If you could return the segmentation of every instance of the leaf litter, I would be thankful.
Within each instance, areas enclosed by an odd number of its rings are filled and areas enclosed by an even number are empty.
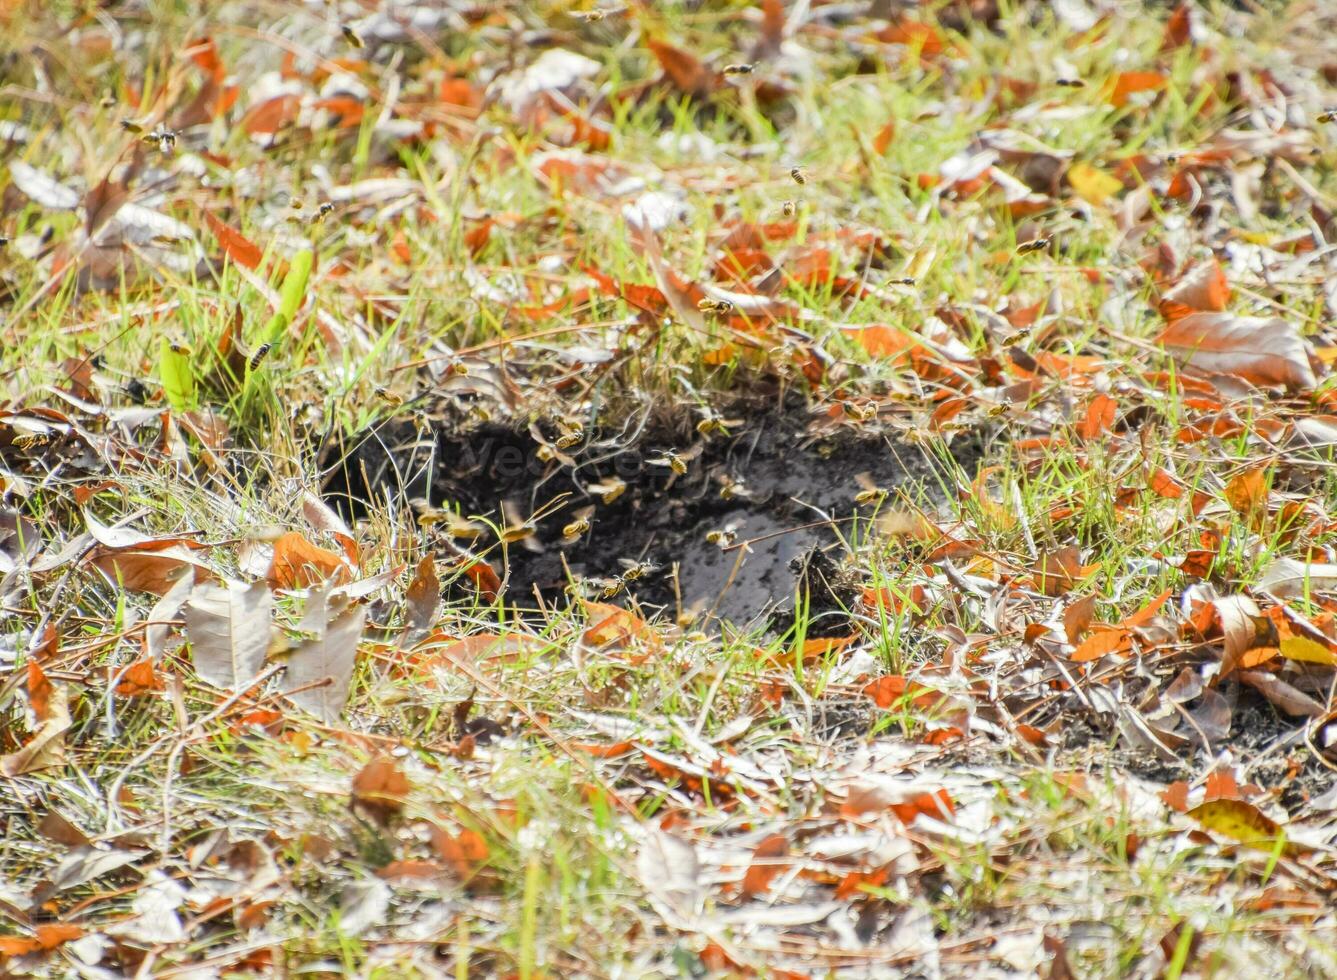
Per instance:
[[[1036,6],[764,3],[694,9],[503,4],[477,11],[418,5],[345,23],[298,17],[242,32],[174,18],[3,12],[14,119],[6,121],[0,475],[0,763],[8,786],[0,964],[10,973],[259,973],[322,969],[470,975],[1084,975],[1331,971],[1337,639],[1331,480],[1331,133],[1333,72],[1322,15],[1286,16],[1286,51],[1264,48],[1260,13],[1182,5],[1163,12],[1056,3],[1052,38],[1035,28]]]

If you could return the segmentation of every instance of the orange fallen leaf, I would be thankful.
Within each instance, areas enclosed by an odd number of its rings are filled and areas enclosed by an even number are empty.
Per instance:
[[[1077,646],[1070,658],[1073,663],[1083,663],[1097,660],[1108,655],[1128,655],[1132,649],[1132,635],[1127,629],[1098,624],[1087,638]]]
[[[645,43],[658,61],[665,74],[680,90],[689,95],[700,97],[707,95],[721,87],[723,80],[719,73],[706,67],[695,55],[669,44],[649,37]]]
[[[115,693],[123,697],[131,697],[143,695],[156,691],[164,690],[165,684],[155,671],[153,662],[146,658],[135,662],[127,669],[115,689]]]
[[[64,943],[81,938],[85,933],[81,927],[73,924],[52,923],[36,926],[33,937],[16,937],[10,936],[0,937],[0,959],[51,952]]]
[[[890,674],[878,678],[863,688],[863,693],[871,698],[878,707],[884,709],[902,708],[907,702],[925,710],[933,710],[946,703],[948,697],[933,689],[898,674]]]
[[[1058,597],[1072,590],[1074,586],[1100,567],[1099,563],[1091,565],[1082,565],[1080,558],[1080,549],[1074,545],[1041,554],[1032,573],[1036,588],[1043,594],[1050,597]]]
[[[745,897],[763,894],[767,892],[772,882],[786,867],[786,863],[777,859],[786,855],[789,847],[789,839],[785,834],[777,833],[765,838],[754,850],[751,861],[741,886],[741,894]]]
[[[343,556],[337,553],[312,544],[300,532],[287,532],[274,541],[274,552],[267,579],[272,588],[285,589],[299,589],[330,580],[342,585],[350,580],[351,574]]]
[[[1218,261],[1214,258],[1196,265],[1185,274],[1175,286],[1165,292],[1160,303],[1160,312],[1168,319],[1173,320],[1194,311],[1220,312],[1226,309],[1230,296],[1230,287],[1223,270]]]
[[[411,783],[393,758],[386,756],[378,756],[370,761],[352,778],[352,803],[360,806],[383,824],[402,811],[407,796],[411,789]]]
[[[1077,427],[1078,435],[1085,441],[1091,441],[1110,431],[1116,419],[1118,404],[1116,400],[1106,393],[1097,393],[1087,407],[1087,412]]]
[[[1267,494],[1267,467],[1256,467],[1244,471],[1231,478],[1224,488],[1224,494],[1229,504],[1236,513],[1257,522],[1266,506]]]
[[[1105,100],[1117,108],[1125,106],[1132,95],[1147,91],[1160,91],[1168,85],[1168,78],[1163,73],[1152,71],[1130,71],[1117,74],[1105,87]]]
[[[277,96],[250,107],[241,119],[241,126],[248,135],[272,135],[296,120],[301,102],[299,95],[289,93]]]
[[[441,858],[449,864],[460,879],[470,879],[489,858],[490,850],[485,839],[476,831],[469,829],[462,829],[458,835],[453,835],[448,831],[432,823],[430,830],[433,848]]]
[[[211,231],[226,255],[236,263],[248,269],[255,270],[260,266],[263,256],[263,250],[239,232],[217,218],[211,212],[204,210],[203,216]]]
[[[614,758],[633,750],[634,744],[629,741],[619,741],[612,744],[576,742],[567,742],[565,747],[588,754],[598,758]]]

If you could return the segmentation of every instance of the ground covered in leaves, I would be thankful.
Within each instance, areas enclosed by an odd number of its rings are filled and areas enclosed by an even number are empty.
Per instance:
[[[1337,245],[1336,12],[1320,4],[782,0],[667,3],[273,2],[0,3],[0,973],[19,976],[1162,977],[1337,975],[1337,480]]]

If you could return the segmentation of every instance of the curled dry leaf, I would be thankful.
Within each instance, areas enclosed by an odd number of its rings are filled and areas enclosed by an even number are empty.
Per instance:
[[[1195,312],[1170,322],[1157,341],[1185,367],[1199,373],[1232,375],[1258,385],[1281,386],[1294,390],[1312,390],[1317,382],[1310,360],[1309,346],[1295,325],[1280,317],[1273,318],[1241,316],[1225,312]]]
[[[351,579],[350,570],[342,555],[310,543],[299,532],[287,532],[274,542],[273,556],[268,575],[268,580],[271,587],[279,589],[299,589],[334,579],[335,584],[344,584]]]
[[[383,755],[372,759],[353,777],[351,788],[351,802],[362,809],[383,824],[402,812],[407,797],[411,789],[411,782],[392,757]]]
[[[1324,705],[1280,678],[1274,674],[1264,671],[1245,670],[1239,673],[1240,681],[1254,688],[1272,704],[1289,715],[1297,717],[1318,717],[1327,713]]]
[[[406,595],[408,610],[409,626],[415,630],[426,630],[432,625],[440,600],[440,582],[435,569],[435,560],[428,554],[420,560],[414,577],[408,587]]]
[[[47,676],[36,660],[28,660],[27,668],[28,725],[33,731],[32,737],[17,751],[0,757],[0,773],[12,777],[64,764],[64,734],[72,725],[68,704],[68,695],[63,685],[56,685]]]
[[[1221,312],[1225,310],[1230,298],[1230,286],[1218,261],[1213,258],[1198,264],[1189,270],[1175,286],[1165,292],[1160,303],[1161,314],[1171,321],[1195,311],[1210,312]]]

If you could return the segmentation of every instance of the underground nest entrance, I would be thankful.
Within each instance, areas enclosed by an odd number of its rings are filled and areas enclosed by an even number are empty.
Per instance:
[[[475,543],[506,581],[508,599],[517,605],[565,605],[573,583],[587,598],[618,602],[632,598],[651,611],[776,630],[793,622],[796,595],[810,614],[809,636],[834,635],[849,631],[845,615],[858,593],[841,575],[842,542],[855,530],[856,496],[866,485],[940,497],[952,462],[971,468],[980,451],[977,441],[953,446],[953,459],[936,459],[917,446],[878,435],[839,430],[821,436],[810,433],[806,411],[755,413],[727,432],[701,437],[691,416],[646,430],[630,445],[588,436],[584,445],[561,451],[567,459],[544,459],[545,433],[488,423],[464,429],[443,426],[427,434],[410,426],[383,428],[347,454],[327,479],[326,496],[356,517],[388,492],[488,519],[500,527],[532,522],[534,533],[500,547],[491,529]]]

